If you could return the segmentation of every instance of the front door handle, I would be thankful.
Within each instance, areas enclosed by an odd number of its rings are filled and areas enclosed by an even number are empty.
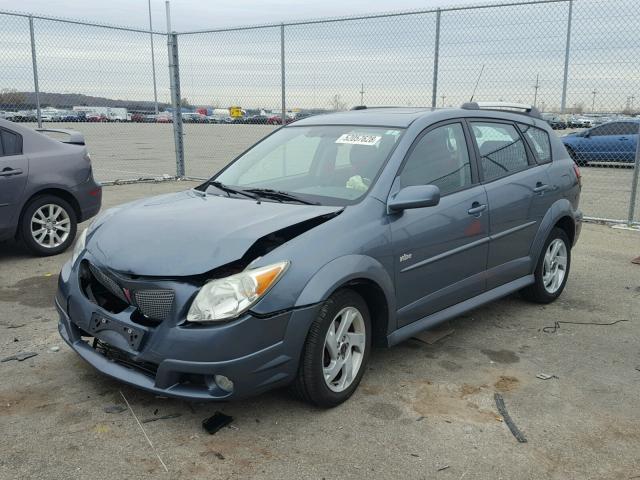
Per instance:
[[[469,216],[470,215],[474,215],[479,214],[485,210],[486,210],[487,206],[486,204],[481,204],[478,202],[473,202],[472,206],[471,207],[468,211]]]
[[[0,171],[0,176],[7,176],[19,175],[23,173],[22,169],[13,169],[8,167]]]
[[[538,182],[537,181],[536,186],[533,190],[534,193],[537,193],[544,194],[545,191],[549,190],[549,186],[541,182]]]

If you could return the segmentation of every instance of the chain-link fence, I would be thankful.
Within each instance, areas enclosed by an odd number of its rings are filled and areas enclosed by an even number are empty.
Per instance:
[[[92,154],[98,179],[106,181],[166,176],[208,177],[278,125],[304,116],[351,108],[357,105],[455,107],[470,99],[512,101],[536,105],[564,142],[583,174],[582,208],[588,217],[632,222],[640,220],[640,201],[633,185],[637,185],[638,143],[640,76],[640,4],[635,0],[545,0],[471,6],[210,30],[172,34],[0,13],[0,43],[4,45],[0,63],[1,115],[16,121],[35,121],[40,102],[40,119],[83,131]],[[157,50],[152,58],[151,37]]]

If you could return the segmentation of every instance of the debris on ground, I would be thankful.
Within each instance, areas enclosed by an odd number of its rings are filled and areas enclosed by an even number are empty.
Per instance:
[[[527,440],[521,431],[520,431],[511,418],[506,408],[503,397],[499,393],[495,393],[494,397],[497,408],[514,437],[521,443],[526,443]]]
[[[450,322],[446,322],[436,327],[419,333],[412,337],[414,339],[420,341],[429,345],[432,345],[448,336],[452,335],[456,331],[451,327]]]
[[[20,352],[20,353],[7,357],[3,358],[0,362],[6,362],[14,360],[20,361],[21,362],[29,358],[31,358],[38,355],[37,353],[33,352]]]
[[[640,256],[638,257],[637,257],[631,260],[631,263],[640,265]]]
[[[626,322],[630,320],[624,319],[620,319],[609,323],[591,322],[583,322],[561,321],[555,321],[553,326],[546,326],[541,329],[545,333],[556,333],[556,331],[560,329],[560,324],[583,325],[607,326],[611,326],[621,322]]]
[[[553,378],[557,379],[560,377],[558,377],[554,374],[548,375],[550,374],[542,373],[538,373],[536,376],[536,378],[543,380],[548,380]]]
[[[437,471],[442,471],[447,469],[451,467],[449,465],[445,465],[441,467],[439,467],[438,466]]]
[[[25,326],[27,324],[17,324],[13,325],[7,325],[6,328],[9,329],[15,329],[20,328]]]
[[[58,352],[60,349],[60,347],[58,346],[52,346],[50,349],[51,352]]]
[[[230,425],[233,420],[233,417],[224,414],[220,412],[215,412],[214,415],[202,421],[202,426],[207,432],[212,435],[219,431],[223,427]]]
[[[127,408],[126,406],[119,404],[114,404],[116,405],[112,405],[105,407],[103,409],[105,413],[120,413],[126,410]]]
[[[153,417],[146,419],[141,420],[141,423],[148,423],[156,421],[161,420],[171,419],[180,417],[182,415],[179,413],[175,413],[171,414],[167,414],[167,415]]]

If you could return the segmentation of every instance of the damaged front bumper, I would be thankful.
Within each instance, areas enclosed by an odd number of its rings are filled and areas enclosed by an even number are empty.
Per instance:
[[[194,325],[167,320],[157,325],[141,325],[129,308],[119,313],[108,312],[89,300],[80,289],[77,273],[67,263],[61,272],[56,299],[56,306],[59,316],[59,331],[64,341],[85,360],[103,374],[158,395],[199,401],[235,399],[250,396],[290,383],[296,374],[303,344],[309,327],[317,315],[319,305],[296,309],[261,318],[248,313],[232,321],[220,324]],[[227,382],[221,386],[217,380],[221,375],[232,382],[232,389]]]

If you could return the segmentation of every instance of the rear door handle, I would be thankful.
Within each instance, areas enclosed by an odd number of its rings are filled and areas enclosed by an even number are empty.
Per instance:
[[[468,210],[468,214],[473,215],[479,214],[485,210],[486,210],[487,206],[486,204],[481,204],[478,202],[473,202],[472,207]]]
[[[537,182],[536,186],[533,190],[534,193],[539,193],[543,194],[545,191],[549,190],[549,186],[540,182]]]
[[[19,175],[23,173],[22,169],[13,169],[8,167],[0,171],[0,176],[7,176]]]

